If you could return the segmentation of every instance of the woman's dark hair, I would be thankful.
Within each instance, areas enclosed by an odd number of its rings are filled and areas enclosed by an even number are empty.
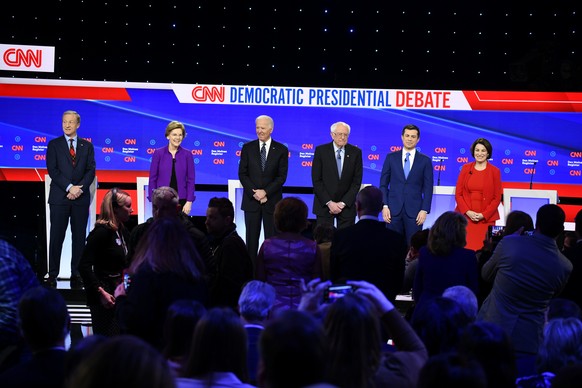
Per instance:
[[[534,230],[534,226],[532,218],[529,214],[519,210],[514,210],[508,214],[506,219],[506,223],[503,234],[505,235],[509,235],[513,234],[523,227],[523,231],[530,231]]]
[[[239,317],[232,309],[224,307],[215,307],[208,311],[199,321],[195,329],[188,359],[184,367],[183,377],[208,378],[211,384],[213,372],[231,372],[244,382],[248,381],[247,352],[247,333]]]
[[[430,229],[427,244],[428,248],[434,255],[443,256],[450,254],[454,247],[464,247],[466,244],[466,232],[467,220],[462,214],[452,211],[447,211],[440,215]]]
[[[334,302],[328,307],[324,321],[324,327],[329,346],[328,368],[329,380],[332,384],[343,387],[361,387],[370,386],[381,359],[381,340],[379,320],[374,310],[374,306],[366,299],[356,294],[349,294]]]
[[[281,232],[286,232],[299,233],[306,229],[308,225],[308,208],[304,201],[296,197],[286,197],[278,202],[275,207],[274,216],[274,221],[276,229]]]
[[[483,145],[486,149],[488,153],[488,159],[492,158],[492,146],[490,142],[487,139],[483,138],[479,138],[475,140],[471,146],[471,154],[474,158],[474,153],[475,147],[479,144]]]
[[[166,359],[173,359],[178,358],[185,359],[190,349],[195,327],[198,322],[206,312],[205,306],[196,300],[182,299],[174,302],[170,305],[166,313],[163,331],[164,343],[163,354]]]

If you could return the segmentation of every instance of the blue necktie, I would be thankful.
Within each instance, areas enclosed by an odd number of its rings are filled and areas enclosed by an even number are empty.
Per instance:
[[[337,159],[338,176],[341,178],[342,167],[341,152],[342,149],[341,148],[337,150]]]
[[[407,151],[406,156],[404,163],[404,173],[406,180],[408,176],[410,171],[410,161],[409,156],[410,158],[410,152],[408,152]]]
[[[263,143],[262,146],[260,153],[261,161],[261,167],[263,171],[265,170],[266,160],[266,143]]]

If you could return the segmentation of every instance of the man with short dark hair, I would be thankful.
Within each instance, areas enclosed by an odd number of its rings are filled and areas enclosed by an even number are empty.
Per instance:
[[[559,294],[565,285],[572,270],[572,264],[559,250],[555,239],[564,231],[565,212],[559,206],[552,204],[541,206],[537,213],[534,235],[506,235],[498,244],[491,258],[482,268],[482,277],[488,281],[493,281],[492,291],[483,303],[476,319],[499,324],[508,334],[512,341],[516,354],[519,376],[535,374],[535,358],[542,338],[545,312],[552,298]]]
[[[573,266],[573,269],[568,281],[560,297],[574,301],[582,310],[582,210],[579,210],[575,217],[575,237],[576,239],[574,244],[563,251],[564,255],[569,259]]]
[[[245,243],[236,231],[236,226],[234,222],[234,208],[232,202],[227,198],[210,198],[206,214],[206,226],[213,255],[213,267],[215,271],[210,287],[210,306],[227,306],[236,310],[238,303],[238,299],[245,283],[253,279],[253,266]]]
[[[359,220],[356,224],[343,229],[337,230],[334,234],[331,246],[330,263],[331,278],[335,282],[340,282],[344,280],[365,280],[379,288],[390,301],[394,302],[397,295],[400,291],[403,283],[405,260],[407,248],[404,236],[392,230],[386,228],[384,223],[378,220],[378,216],[382,209],[382,193],[379,188],[372,186],[367,186],[358,193],[355,204]]]

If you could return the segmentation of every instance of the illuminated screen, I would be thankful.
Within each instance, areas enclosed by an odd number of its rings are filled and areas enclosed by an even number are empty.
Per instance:
[[[311,187],[311,163],[316,145],[331,142],[330,125],[339,120],[351,125],[350,142],[363,150],[364,174],[363,183],[378,185],[385,155],[401,147],[400,131],[405,124],[414,123],[422,130],[418,149],[432,158],[435,170],[435,184],[454,186],[462,164],[474,160],[470,154],[471,143],[481,136],[493,144],[492,163],[500,168],[503,182],[529,182],[535,169],[535,183],[580,184],[582,167],[582,115],[577,111],[581,94],[442,91],[437,93],[451,93],[448,105],[444,101],[419,104],[412,99],[402,100],[407,92],[390,90],[374,91],[374,97],[363,101],[360,90],[342,99],[334,98],[333,89],[317,94],[308,88],[278,88],[279,92],[290,89],[295,97],[303,90],[305,98],[301,101],[275,94],[258,96],[251,87],[214,86],[203,89],[195,85],[111,83],[103,82],[18,80],[0,78],[0,167],[7,172],[13,169],[44,169],[47,144],[52,138],[62,135],[61,113],[70,109],[81,113],[80,137],[89,138],[95,147],[98,179],[101,171],[135,171],[135,176],[147,176],[153,150],[168,144],[164,134],[165,126],[174,119],[183,122],[188,133],[182,145],[192,151],[195,162],[197,184],[227,184],[227,179],[238,179],[239,152],[243,143],[256,138],[254,119],[264,113],[274,118],[273,138],[288,145],[290,153],[287,186]],[[223,95],[210,95],[212,90]],[[321,98],[307,99],[312,94]],[[3,179],[12,179],[5,173]]]

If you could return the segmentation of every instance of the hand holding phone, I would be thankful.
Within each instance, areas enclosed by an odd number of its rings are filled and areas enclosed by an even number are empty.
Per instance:
[[[124,272],[123,277],[123,281],[124,289],[127,291],[130,286],[131,282],[131,275],[128,275],[130,274]]]
[[[331,303],[340,298],[344,297],[348,294],[354,292],[355,288],[352,284],[332,284],[325,290],[324,297],[324,301],[327,303]]]

